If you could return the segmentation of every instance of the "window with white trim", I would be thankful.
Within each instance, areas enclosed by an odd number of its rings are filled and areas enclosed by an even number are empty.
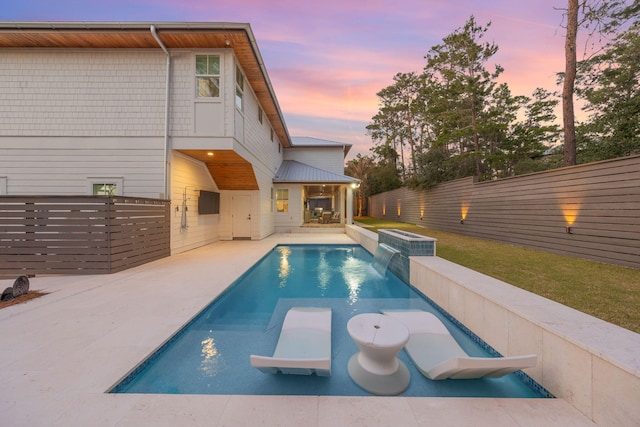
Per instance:
[[[220,55],[195,55],[196,65],[196,96],[199,98],[220,98]]]
[[[240,69],[236,64],[236,93],[235,97],[236,107],[241,111],[243,111],[244,89],[244,76],[240,70]]]
[[[277,212],[288,212],[288,189],[277,189],[276,192],[276,204]]]
[[[108,196],[123,195],[123,178],[108,178],[88,178],[89,184],[89,190],[92,195]]]

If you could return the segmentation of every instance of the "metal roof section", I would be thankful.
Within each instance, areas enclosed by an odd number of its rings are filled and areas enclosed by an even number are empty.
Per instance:
[[[316,168],[306,164],[292,160],[284,160],[277,172],[273,180],[274,183],[337,183],[341,184],[360,183],[359,179],[343,175],[333,173],[322,169]]]
[[[327,147],[331,148],[342,147],[344,152],[345,158],[352,146],[352,144],[346,144],[346,143],[328,140],[310,137],[291,137],[292,144],[292,148],[303,147]]]
[[[232,48],[245,73],[246,77],[263,107],[275,131],[284,147],[291,147],[291,139],[282,113],[251,27],[249,23],[209,22],[84,22],[43,21],[0,21],[0,48],[55,48],[78,49],[160,49],[150,27],[155,27],[158,36],[167,49],[185,49]]]

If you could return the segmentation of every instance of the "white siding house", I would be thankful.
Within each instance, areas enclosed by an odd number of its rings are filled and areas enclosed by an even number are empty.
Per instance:
[[[296,146],[292,141],[249,24],[215,23],[153,23],[0,22],[0,195],[88,195],[103,192],[127,196],[172,200],[171,249],[175,253],[225,239],[261,239],[276,231],[288,231],[309,222],[311,189],[331,186],[331,211],[341,212],[339,224],[346,221],[349,184],[358,181],[343,175],[343,162],[349,145],[303,137]],[[329,181],[305,181],[292,176],[278,180],[277,173],[291,160],[331,175],[315,174],[316,178]],[[200,192],[219,193],[219,210],[208,215],[197,212]],[[284,194],[287,189],[287,205],[276,197]]]

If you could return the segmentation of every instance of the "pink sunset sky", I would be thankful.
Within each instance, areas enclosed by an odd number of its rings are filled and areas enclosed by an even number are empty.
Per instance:
[[[353,145],[347,160],[358,154],[369,155],[372,144],[365,127],[378,110],[377,92],[391,84],[394,75],[399,72],[420,72],[425,64],[424,55],[445,37],[464,24],[472,14],[479,25],[492,24],[484,39],[495,43],[500,47],[492,62],[505,68],[500,81],[508,82],[513,94],[530,96],[537,86],[555,92],[556,73],[564,70],[564,30],[563,9],[567,0],[539,0],[533,3],[508,0],[384,0],[357,1],[353,0],[234,0],[228,1],[196,0],[111,0],[107,1],[77,0],[34,0],[12,1],[4,0],[0,13],[0,20],[43,21],[172,21],[247,22],[251,25],[291,135],[327,139]]]

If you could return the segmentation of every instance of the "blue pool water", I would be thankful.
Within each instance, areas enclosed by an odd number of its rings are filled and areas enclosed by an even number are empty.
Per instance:
[[[357,352],[357,347],[347,332],[346,324],[350,318],[358,314],[389,309],[418,308],[435,313],[447,326],[463,348],[471,355],[488,356],[491,349],[484,349],[477,338],[469,335],[457,326],[456,321],[441,311],[421,294],[388,271],[383,276],[372,267],[373,256],[359,245],[280,245],[275,248],[110,391],[116,393],[291,395],[319,395],[364,396],[369,394],[354,383],[347,373],[347,364],[350,357]],[[250,366],[249,359],[251,354],[272,356],[279,335],[281,324],[288,309],[295,306],[332,307],[332,375],[328,377],[265,374]],[[514,397],[546,397],[544,390],[524,375],[513,374],[497,379],[431,381],[420,375],[403,349],[398,356],[410,370],[411,382],[403,396]]]

